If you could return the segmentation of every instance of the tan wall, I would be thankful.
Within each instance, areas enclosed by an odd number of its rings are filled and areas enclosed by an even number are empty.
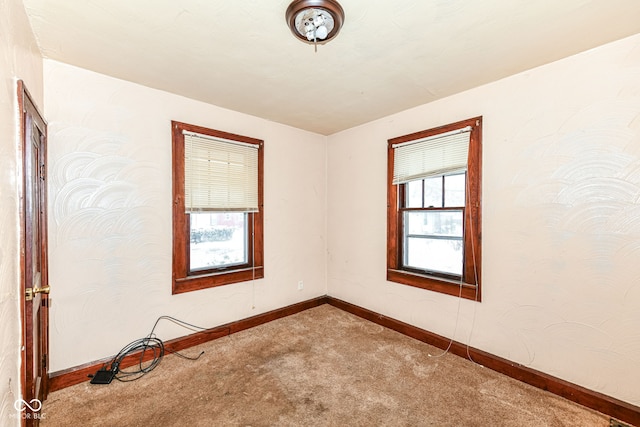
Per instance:
[[[147,335],[159,315],[170,315],[196,325],[212,327],[326,294],[325,257],[326,137],[285,126],[45,59],[45,109],[49,124],[50,206],[50,276],[53,304],[51,312],[51,372],[114,355],[129,342]],[[171,119],[265,140],[265,279],[171,296],[172,254]],[[162,323],[156,334],[163,340],[191,332]],[[304,280],[304,290],[297,291],[298,280]]]
[[[21,176],[18,109],[17,100],[17,79],[23,79],[35,102],[41,107],[43,90],[42,75],[42,61],[21,2],[17,0],[0,0],[0,243],[0,316],[0,425],[20,425],[14,405],[15,400],[21,397],[20,384],[20,349],[21,343],[19,297],[20,281],[19,210],[19,188]]]
[[[640,71],[640,34],[469,91],[330,136],[328,150],[328,284],[329,294],[519,363],[640,406],[640,309]],[[480,115],[484,116],[483,245],[483,303],[477,303],[386,281],[386,139]]]

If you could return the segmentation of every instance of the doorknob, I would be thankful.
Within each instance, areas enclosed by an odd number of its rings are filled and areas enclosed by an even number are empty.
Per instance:
[[[26,301],[31,301],[33,298],[35,294],[40,293],[49,294],[50,292],[50,286],[46,286],[38,288],[26,288],[25,293],[25,297]]]

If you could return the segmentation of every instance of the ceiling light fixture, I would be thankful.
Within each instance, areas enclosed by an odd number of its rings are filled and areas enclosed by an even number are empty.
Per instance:
[[[299,39],[305,42],[314,44],[317,53],[317,43],[324,44],[336,36],[340,30],[344,21],[344,10],[336,0],[294,0],[289,6],[286,11],[285,17],[288,25],[293,34]]]

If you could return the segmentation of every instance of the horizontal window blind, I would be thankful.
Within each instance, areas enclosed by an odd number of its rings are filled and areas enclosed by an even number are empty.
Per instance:
[[[394,165],[393,184],[400,184],[420,179],[463,172],[467,170],[467,165],[471,126],[461,129],[444,133],[413,141],[393,145],[394,153]]]
[[[229,211],[244,212],[258,212],[258,145],[232,141],[221,140],[213,137],[196,135],[184,132],[185,148],[185,212]]]

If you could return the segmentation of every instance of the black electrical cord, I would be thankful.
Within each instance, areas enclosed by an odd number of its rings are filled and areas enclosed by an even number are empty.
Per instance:
[[[207,330],[206,329],[180,320],[169,316],[160,316],[156,321],[150,333],[146,337],[133,341],[123,348],[111,361],[104,364],[100,371],[108,371],[113,373],[113,378],[123,382],[127,382],[137,380],[151,371],[160,363],[165,354],[165,350],[187,360],[198,360],[204,354],[204,350],[197,357],[191,357],[165,348],[163,341],[156,337],[154,332],[160,320],[168,320],[190,330],[197,331]],[[122,362],[127,356],[140,351],[138,364],[132,367],[124,369],[119,368]],[[144,362],[147,356],[151,353],[151,359]]]

